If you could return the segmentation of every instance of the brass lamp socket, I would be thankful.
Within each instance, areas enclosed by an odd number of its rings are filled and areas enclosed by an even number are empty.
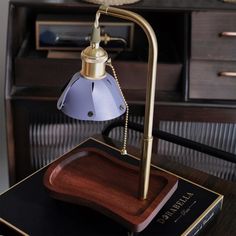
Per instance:
[[[106,75],[106,70],[105,70],[107,59],[108,61],[108,55],[106,51],[98,45],[100,44],[98,43],[91,43],[91,45],[83,50],[81,53],[82,64],[82,68],[80,72],[84,77],[88,79],[95,80],[103,79]]]

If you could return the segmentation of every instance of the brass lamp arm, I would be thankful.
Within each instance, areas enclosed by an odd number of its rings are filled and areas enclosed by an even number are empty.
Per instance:
[[[149,23],[141,16],[133,12],[127,10],[110,7],[102,5],[97,12],[97,14],[103,14],[108,15],[127,20],[134,22],[142,28],[146,35],[148,39],[149,46],[148,69],[147,77],[146,100],[145,108],[144,131],[142,153],[141,166],[139,184],[139,195],[140,199],[146,199],[148,191],[149,183],[150,172],[152,149],[152,137],[153,119],[154,111],[156,75],[158,48],[156,36],[154,31]]]

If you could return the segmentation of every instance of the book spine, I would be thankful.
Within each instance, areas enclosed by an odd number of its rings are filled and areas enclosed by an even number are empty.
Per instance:
[[[220,201],[217,202],[204,216],[195,226],[191,229],[190,230],[187,234],[184,234],[184,236],[194,236],[199,235],[206,226],[214,219],[221,209],[222,207],[223,202],[223,198],[221,198]]]

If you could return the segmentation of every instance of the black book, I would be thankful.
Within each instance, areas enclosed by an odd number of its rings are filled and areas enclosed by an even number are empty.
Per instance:
[[[110,235],[122,236],[123,235],[135,235],[127,231],[125,227],[104,215],[87,207],[52,199],[43,185],[43,177],[47,166],[32,175],[11,188],[0,196],[0,234],[7,235],[85,235],[93,236]],[[223,200],[223,196],[178,176],[179,180],[178,187],[176,191],[152,221],[143,231],[138,234],[140,236],[196,235],[201,232],[215,217],[222,207]],[[94,147],[102,150],[110,154],[115,158],[120,158],[120,153],[118,149],[103,143],[93,138],[90,138],[78,146],[70,152],[75,153],[81,147]],[[139,161],[131,155],[128,155],[123,159],[133,165],[138,165]],[[157,167],[153,167],[163,171],[167,171]]]

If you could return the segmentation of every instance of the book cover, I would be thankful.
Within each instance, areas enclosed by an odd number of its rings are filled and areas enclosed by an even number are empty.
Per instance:
[[[188,181],[180,178],[178,187],[176,191],[170,199],[156,216],[151,223],[141,234],[142,235],[196,235],[201,232],[206,225],[211,222],[220,210],[222,206],[223,200],[223,196]]]

